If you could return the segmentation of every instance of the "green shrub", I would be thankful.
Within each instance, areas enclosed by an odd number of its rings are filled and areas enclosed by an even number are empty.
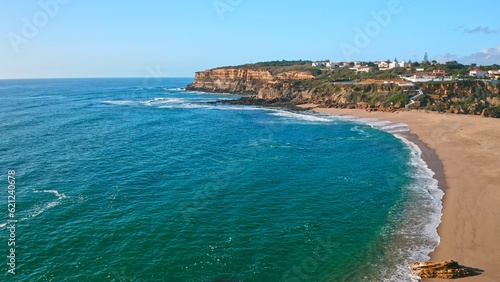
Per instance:
[[[399,103],[406,104],[410,102],[410,98],[409,95],[402,93],[397,93],[393,95],[387,100],[390,103],[395,103],[393,104]]]

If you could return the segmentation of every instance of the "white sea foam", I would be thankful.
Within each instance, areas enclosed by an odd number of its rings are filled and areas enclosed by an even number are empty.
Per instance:
[[[215,102],[214,98],[202,97],[178,98],[157,97],[152,99],[142,100],[108,100],[102,101],[102,103],[120,106],[139,106],[154,107],[166,109],[198,109],[221,110],[235,110],[242,111],[263,110],[263,107],[253,106],[230,105],[224,104],[215,104],[209,102]],[[226,98],[220,98],[217,100],[233,100]]]
[[[396,133],[409,132],[409,129],[407,125],[403,123],[390,123],[392,124],[385,125],[379,128],[380,129],[387,132],[392,133]]]
[[[338,118],[336,119],[347,121],[364,124],[377,129],[390,133],[395,134],[400,133],[409,132],[408,126],[404,123],[394,123],[389,121],[385,121],[372,118],[361,118],[353,116],[334,116]]]
[[[67,198],[67,196],[63,193],[61,193],[55,190],[33,190],[33,193],[46,193],[53,194],[56,198],[56,200],[51,201],[43,205],[38,205],[34,207],[33,207],[31,211],[29,211],[29,214],[18,220],[20,221],[24,221],[35,217],[41,214],[47,210],[52,208],[61,204],[63,199]],[[0,228],[6,227],[7,223],[2,223],[4,224],[0,224]]]
[[[139,102],[139,104],[147,106],[159,106],[167,104],[181,104],[186,102],[186,100],[185,99],[177,98],[155,98],[148,100]]]
[[[20,221],[26,220],[32,218],[33,218],[41,214],[47,210],[61,204],[61,200],[62,200],[68,197],[63,193],[61,193],[55,190],[33,190],[34,193],[49,193],[54,195],[57,199],[48,203],[44,205],[35,207],[26,217],[21,219]]]
[[[409,132],[408,126],[403,123],[396,123],[369,118],[361,118],[350,116],[341,116],[340,119],[352,122],[365,124],[377,129],[393,134],[397,138],[403,141],[411,151],[409,162],[412,173],[411,177],[412,183],[406,187],[412,196],[412,198],[401,219],[397,230],[394,230],[399,241],[395,247],[390,247],[390,252],[400,252],[395,254],[398,257],[397,266],[386,269],[379,273],[381,277],[380,281],[420,281],[419,277],[415,276],[408,268],[409,264],[416,261],[426,261],[430,259],[429,255],[440,242],[440,238],[437,232],[437,228],[441,222],[442,212],[442,200],[444,193],[439,187],[438,182],[434,177],[435,174],[429,167],[422,157],[422,151],[418,146],[404,137],[400,133]],[[398,251],[397,247],[402,247]]]
[[[216,107],[208,104],[204,104],[188,103],[182,103],[180,104],[164,105],[158,106],[158,108],[167,109],[193,109],[198,108],[211,109],[215,109]]]
[[[264,110],[263,108],[257,107],[248,106],[228,105],[216,105],[207,103],[208,101],[206,102],[202,102],[182,103],[178,104],[166,105],[159,106],[159,108],[172,109],[201,109],[216,110],[220,110],[227,111],[225,110],[234,111],[247,111]]]
[[[213,95],[214,93],[205,92],[201,91],[184,91],[184,93],[189,94],[194,94],[201,95],[199,94],[206,95]],[[217,95],[219,95],[222,93],[217,93]]]
[[[108,100],[102,101],[102,103],[111,104],[111,105],[128,106],[160,106],[166,104],[178,104],[185,103],[187,99],[177,98],[171,98],[157,97],[159,98],[155,98],[141,101],[127,100]]]
[[[271,111],[267,108],[265,108],[258,106],[250,106],[232,105],[218,105],[213,107],[215,108],[213,109],[228,110],[249,111]]]
[[[66,195],[63,193],[59,193],[58,191],[54,190],[43,190],[41,191],[35,190],[32,192],[37,193],[51,193],[55,195],[58,199],[62,199],[66,198]]]
[[[170,103],[171,102],[184,102],[184,99],[178,98],[165,98],[157,97],[159,98],[154,98],[150,101],[157,101]]]
[[[135,105],[139,102],[136,101],[128,100],[119,100],[115,101],[109,100],[105,100],[107,101],[102,101],[102,103],[110,104],[115,105]]]
[[[393,277],[396,278],[406,275],[407,279],[403,280],[399,279],[388,281],[421,281],[407,268],[410,263],[418,261],[426,261],[430,259],[429,254],[436,248],[440,241],[437,229],[441,222],[442,212],[442,200],[444,193],[439,187],[438,182],[434,177],[435,173],[429,168],[427,164],[422,158],[422,151],[416,144],[399,135],[394,135],[404,142],[411,150],[410,163],[413,173],[412,177],[413,181],[407,188],[413,196],[403,218],[397,233],[400,238],[405,238],[407,242],[410,242],[409,250],[402,250],[405,252],[404,260],[396,273],[393,273]]]
[[[325,116],[322,116],[310,114],[304,114],[287,111],[279,110],[275,110],[275,112],[272,112],[271,115],[284,118],[291,120],[299,120],[313,122],[330,122],[333,120]]]
[[[234,98],[235,97],[239,97],[240,95],[229,93],[215,93],[200,91],[184,91],[186,90],[182,91],[187,94],[205,95],[210,95],[225,96],[229,96]]]
[[[425,189],[429,194],[433,211],[435,217],[431,218],[431,222],[426,225],[428,231],[437,238],[439,244],[439,237],[437,233],[437,226],[441,223],[442,207],[442,200],[444,196],[443,190],[439,189],[439,182],[434,178],[435,172],[431,170],[422,157],[422,151],[416,144],[397,134],[396,137],[401,139],[412,151],[412,155],[410,159],[410,163],[416,170],[414,177],[418,180],[416,183],[422,185],[416,189]],[[433,247],[430,251],[434,251]]]
[[[355,126],[351,128],[350,129],[351,132],[356,132],[360,134],[361,135],[365,136],[369,136],[369,134],[364,130],[363,129],[361,126]]]
[[[35,208],[35,210],[30,213],[27,217],[21,219],[20,221],[26,220],[32,218],[33,218],[39,215],[45,211],[60,204],[60,202],[54,201],[56,202],[51,202],[49,203],[44,206]]]
[[[408,132],[409,130],[406,124],[402,123],[395,123],[388,121],[383,121],[375,119],[363,118],[359,118],[358,121],[366,124],[372,127],[389,133]]]

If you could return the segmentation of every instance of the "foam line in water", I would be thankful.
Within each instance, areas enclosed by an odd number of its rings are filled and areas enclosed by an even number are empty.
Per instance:
[[[55,190],[33,190],[34,193],[48,193],[53,194],[56,198],[57,196],[57,200],[53,201],[50,202],[40,207],[35,208],[29,215],[24,218],[23,217],[20,221],[26,220],[32,218],[33,218],[41,214],[45,211],[58,205],[61,204],[61,200],[67,198],[67,196],[63,193],[61,193]]]
[[[211,109],[215,109],[216,107],[214,106],[201,104],[187,103],[181,103],[183,104],[164,105],[158,106],[158,108],[165,109],[194,109],[198,108]]]
[[[139,103],[139,104],[147,106],[157,106],[167,104],[181,104],[186,102],[186,99],[178,98],[154,98],[152,99],[140,102]]]
[[[26,217],[21,219],[20,221],[23,221],[28,219],[33,218],[39,215],[45,211],[60,204],[60,202],[54,201],[55,202],[51,202],[40,208],[34,209],[36,210],[32,212]]]
[[[311,114],[304,114],[287,111],[279,110],[275,110],[275,112],[271,113],[271,115],[288,119],[293,120],[298,120],[314,122],[332,122],[332,119],[322,116],[315,115]]]
[[[189,91],[183,90],[184,93],[189,94],[206,95],[211,95],[211,96],[215,95],[220,96],[224,96],[239,97],[239,95],[230,93],[215,93],[200,91]]]
[[[62,200],[68,197],[63,193],[61,193],[56,190],[33,190],[33,193],[46,193],[53,194],[57,199],[46,204],[42,206],[35,206],[33,209],[26,217],[19,219],[19,221],[22,221],[30,219],[35,217],[41,214],[47,210],[56,206],[62,203],[61,200]],[[4,224],[0,224],[0,228],[6,227],[7,223],[2,223]]]
[[[363,118],[352,116],[335,116],[341,120],[369,125],[370,127],[394,134],[406,132],[409,132],[409,129],[406,123],[395,123],[393,122],[380,120],[372,118]]]
[[[421,281],[408,270],[408,264],[417,261],[426,261],[430,259],[429,254],[436,248],[440,241],[437,229],[441,222],[442,212],[442,199],[445,193],[438,187],[438,182],[434,177],[435,173],[431,170],[423,158],[421,149],[414,143],[407,139],[399,133],[409,132],[407,125],[403,123],[396,123],[368,118],[361,118],[349,116],[341,116],[342,119],[357,123],[362,123],[372,127],[392,134],[403,142],[411,151],[409,163],[413,173],[412,177],[412,182],[406,189],[413,191],[416,196],[418,201],[408,208],[406,216],[402,218],[401,229],[396,231],[402,236],[415,236],[416,233],[421,240],[410,247],[410,250],[401,250],[401,252],[411,252],[408,254],[405,253],[406,261],[402,261],[396,270],[388,270],[385,281]]]
[[[36,190],[33,190],[34,193],[51,193],[55,195],[58,199],[62,199],[66,198],[66,195],[63,193],[59,193],[58,191],[54,190],[44,190],[40,191]]]
[[[413,177],[413,183],[407,188],[416,192],[418,196],[418,201],[414,203],[409,207],[408,216],[404,217],[402,224],[403,228],[397,232],[401,234],[408,236],[420,235],[420,239],[417,244],[411,247],[411,252],[410,256],[398,270],[399,273],[405,273],[410,277],[410,281],[419,281],[407,268],[408,264],[417,261],[426,261],[430,259],[429,255],[437,247],[440,242],[440,238],[437,229],[441,222],[442,214],[442,199],[445,193],[438,187],[438,182],[434,177],[435,173],[431,170],[423,159],[421,149],[414,143],[399,135],[394,135],[404,142],[411,150],[410,164],[414,172]],[[423,212],[425,217],[421,216]]]
[[[137,104],[137,101],[127,100],[119,100],[115,101],[109,100],[105,100],[107,101],[102,101],[102,103],[114,105],[133,105]]]

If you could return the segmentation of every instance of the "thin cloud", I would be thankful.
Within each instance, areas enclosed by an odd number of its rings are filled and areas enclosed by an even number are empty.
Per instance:
[[[478,65],[485,65],[500,64],[500,45],[494,48],[486,48],[478,52],[465,56],[460,57],[456,55],[448,53],[436,57],[436,61],[441,62],[439,63],[444,63],[448,61],[457,61],[463,64],[470,64],[474,63]]]
[[[467,33],[473,33],[490,34],[496,34],[500,33],[500,28],[498,29],[489,29],[491,28],[487,26],[485,27],[479,26],[472,29],[464,29],[464,32]]]
[[[438,56],[435,57],[435,60],[440,63],[443,63],[453,61],[459,61],[459,57],[453,54],[447,53],[446,54]]]

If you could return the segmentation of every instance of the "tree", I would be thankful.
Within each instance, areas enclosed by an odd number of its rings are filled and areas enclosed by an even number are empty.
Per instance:
[[[422,63],[424,64],[428,64],[429,63],[428,54],[429,53],[425,52],[424,59]]]
[[[398,61],[396,57],[394,60],[395,63],[398,63]]]
[[[464,65],[460,64],[456,61],[450,61],[445,63],[445,68],[448,70],[452,70],[463,69],[464,67]]]

